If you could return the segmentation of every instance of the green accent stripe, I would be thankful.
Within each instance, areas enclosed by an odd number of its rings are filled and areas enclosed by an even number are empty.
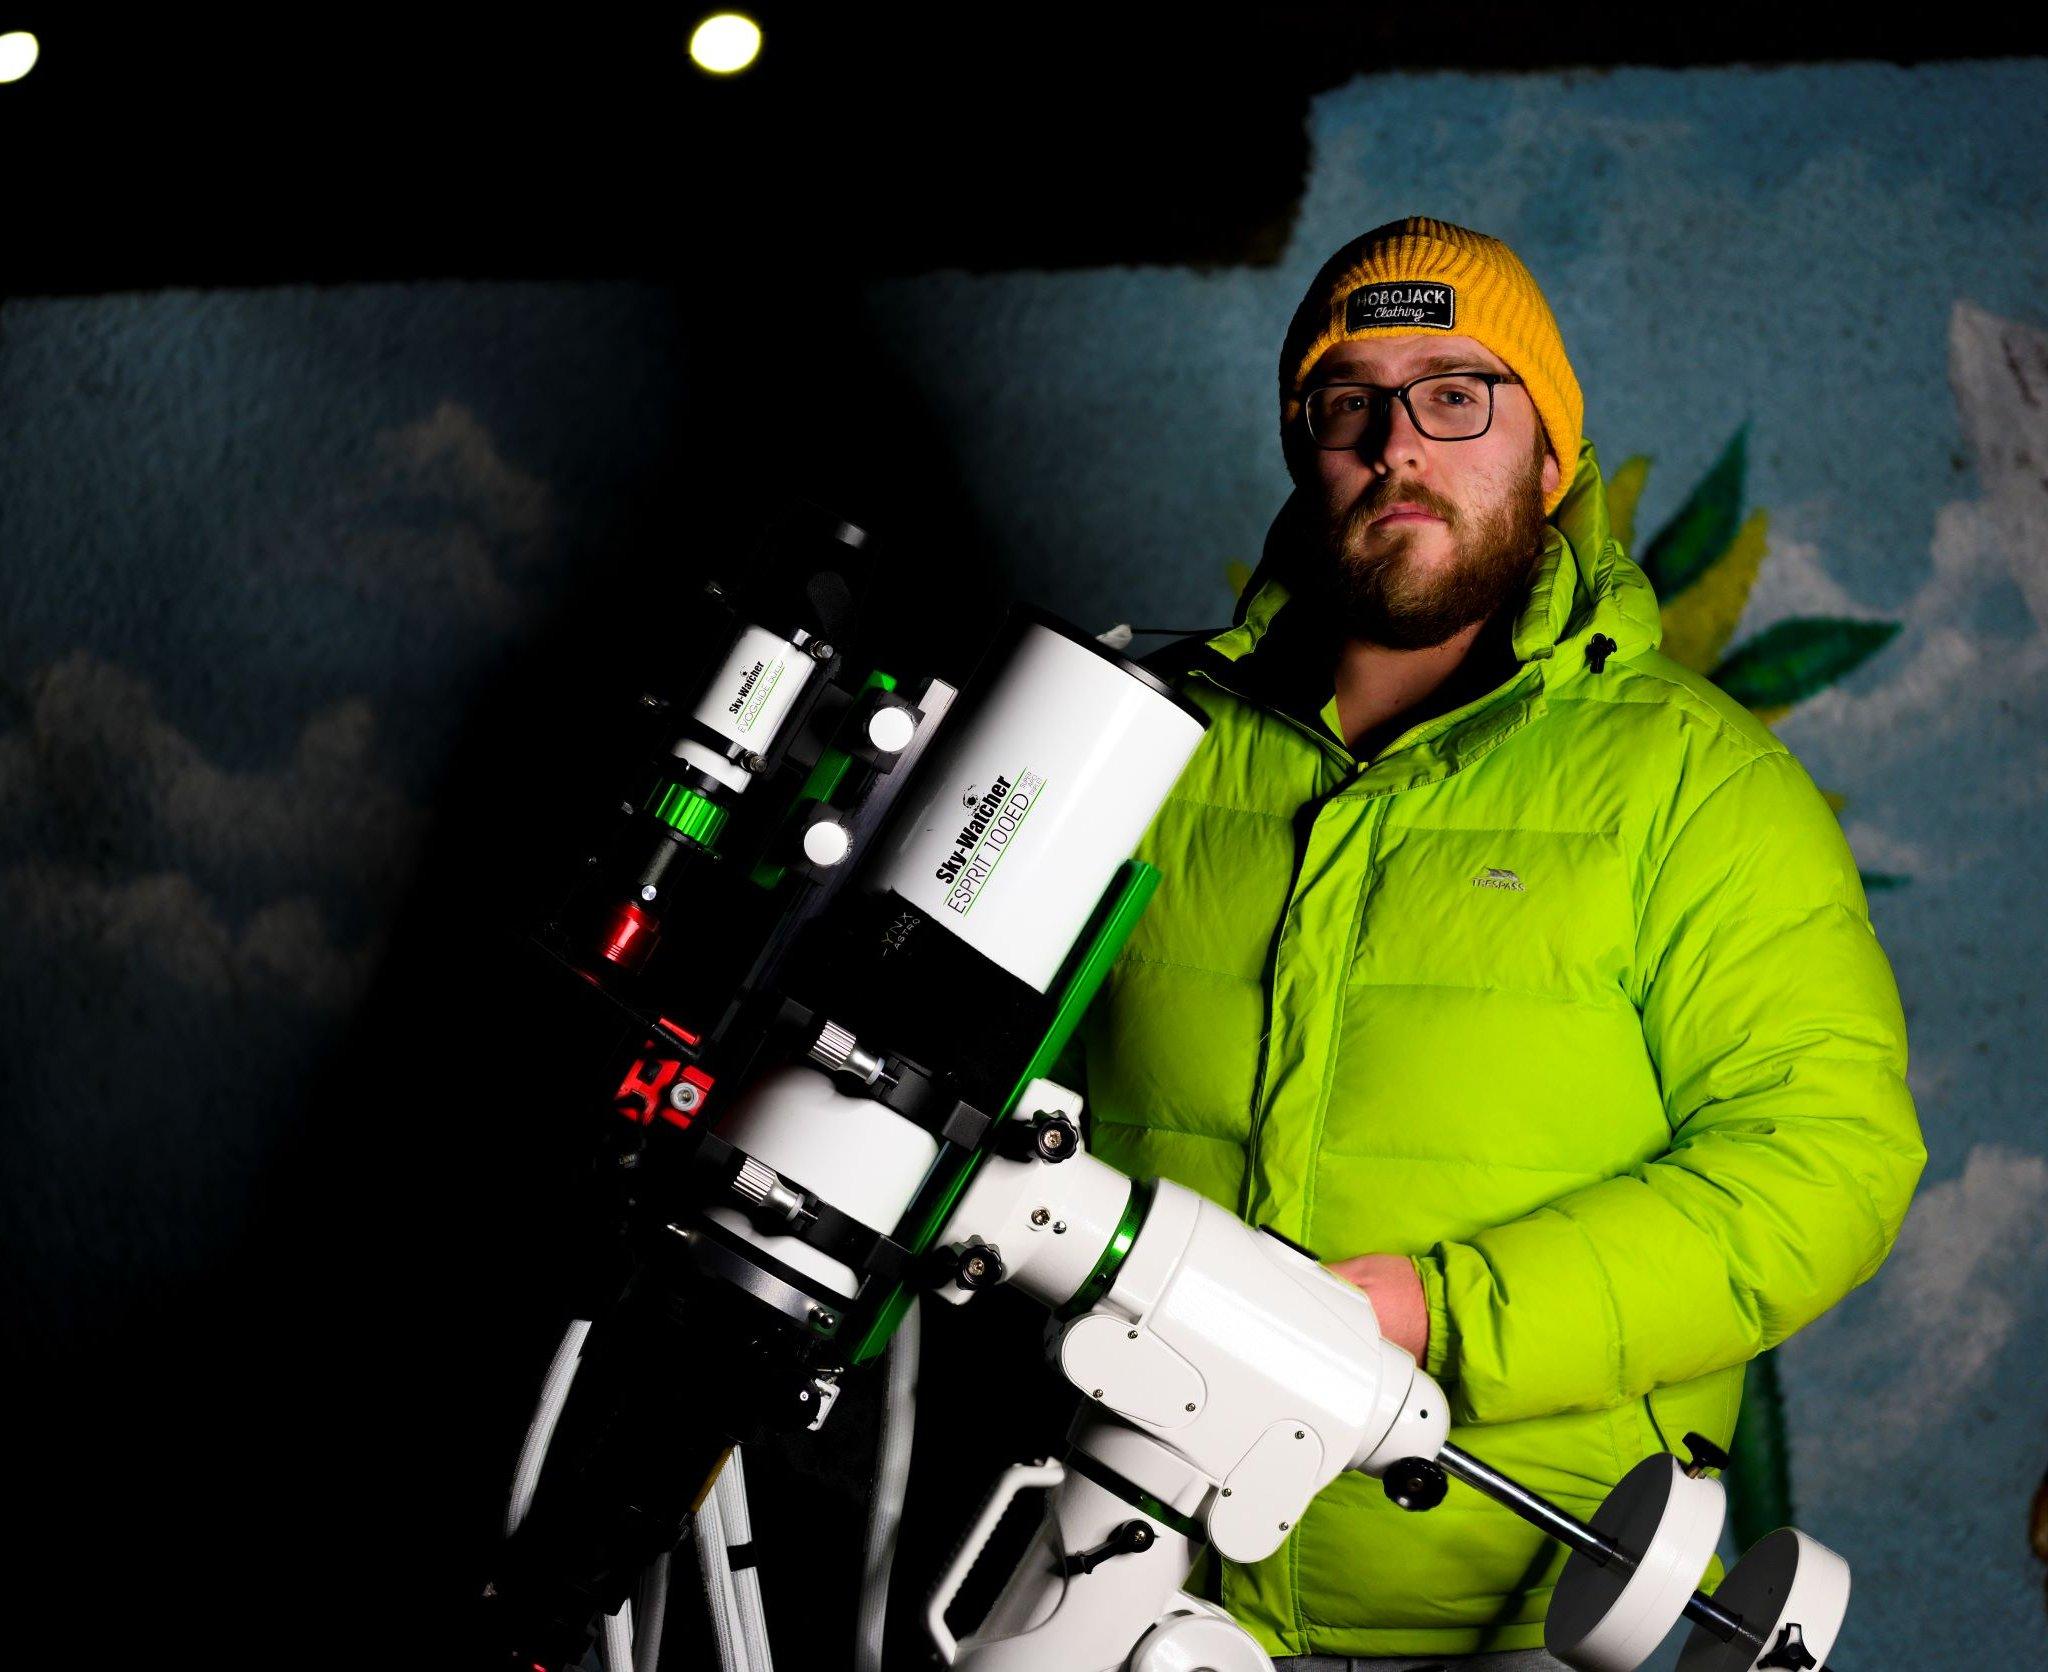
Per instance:
[[[1048,1073],[1058,1060],[1159,883],[1161,873],[1144,861],[1126,861],[1121,891],[1066,987],[1044,1039],[1014,1086],[1002,1111],[1002,1119],[1010,1118],[1030,1083]],[[986,1154],[985,1148],[962,1168],[920,1234],[913,1251],[921,1253],[931,1246]]]
[[[1090,1455],[1074,1448],[1062,1461],[1068,1470],[1081,1476],[1197,1545],[1207,1543],[1206,1534],[1194,1519],[1172,1508]]]
[[[1146,862],[1131,859],[1123,868],[1121,888],[1100,930],[1063,991],[1055,1017],[1042,1043],[1015,1085],[1006,1114],[1014,1107],[1031,1081],[1044,1076],[1059,1059],[1159,885],[1162,873]]]
[[[1061,1056],[1162,879],[1158,869],[1135,858],[1125,862],[1118,875],[1114,897],[1086,951],[1075,962],[1044,1038],[1010,1093],[1002,1115],[1006,1120],[1015,1110],[1030,1082],[1046,1075]],[[868,1331],[851,1356],[855,1365],[880,1355],[908,1307],[914,1292],[900,1285],[882,1302]],[[934,1210],[909,1246],[920,1255],[931,1247],[987,1152],[983,1150],[968,1158],[944,1192]]]
[[[1061,1320],[1072,1318],[1088,1311],[1109,1292],[1142,1228],[1156,1195],[1156,1181],[1149,1179],[1133,1179],[1123,1214],[1090,1274],[1055,1314]]]

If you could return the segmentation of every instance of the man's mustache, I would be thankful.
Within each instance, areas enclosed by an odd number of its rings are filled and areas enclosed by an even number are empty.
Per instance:
[[[1396,506],[1413,506],[1452,524],[1458,519],[1455,507],[1442,496],[1417,484],[1401,484],[1390,480],[1372,491],[1366,497],[1355,503],[1347,515],[1347,525],[1353,529],[1362,529],[1375,519]]]

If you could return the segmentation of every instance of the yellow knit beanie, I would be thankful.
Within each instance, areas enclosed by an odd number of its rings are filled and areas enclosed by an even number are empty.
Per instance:
[[[1366,232],[1337,251],[1320,269],[1295,313],[1282,347],[1279,370],[1283,438],[1302,410],[1301,389],[1311,369],[1330,347],[1344,341],[1437,331],[1466,336],[1490,349],[1524,381],[1560,467],[1558,487],[1544,499],[1546,517],[1562,502],[1576,468],[1582,431],[1583,397],[1550,308],[1528,269],[1502,241],[1443,221],[1410,216]]]

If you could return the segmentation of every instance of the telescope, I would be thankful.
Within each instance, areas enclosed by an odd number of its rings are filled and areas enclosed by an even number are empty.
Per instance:
[[[1683,1672],[1821,1667],[1846,1614],[1850,1570],[1839,1555],[1795,1528],[1759,1540],[1710,1597],[1699,1590],[1725,1521],[1724,1456],[1699,1436],[1637,1464],[1585,1522],[1452,1444],[1444,1390],[1378,1328],[1369,1299],[1305,1251],[1170,1180],[1129,1177],[1087,1152],[1084,1097],[1056,1074],[1081,1018],[1162,878],[1132,853],[1203,736],[1205,714],[1151,671],[1053,615],[1013,609],[965,685],[850,658],[870,551],[865,530],[822,511],[789,519],[740,576],[712,583],[653,691],[627,716],[635,774],[534,939],[575,994],[616,1023],[617,1055],[591,1067],[592,1236],[608,1292],[564,1335],[514,1476],[506,1530],[477,1610],[479,1664],[525,1672],[578,1667],[601,1634],[609,1672],[652,1672],[674,1552],[695,1542],[723,1666],[769,1672],[768,1636],[750,1566],[742,1450],[775,1430],[823,1434],[845,1380],[881,1360],[912,1308],[1008,1284],[1045,1310],[1048,1359],[1079,1396],[1065,1454],[1022,1461],[1003,1475],[932,1595],[925,1624],[941,1661],[984,1672],[1271,1672],[1266,1651],[1188,1580],[1203,1547],[1245,1563],[1277,1551],[1316,1494],[1347,1469],[1374,1477],[1401,1508],[1426,1514],[1457,1479],[1569,1547],[1544,1628],[1550,1654],[1588,1672],[1629,1672],[1687,1619]],[[1035,1531],[981,1618],[962,1622],[955,1604],[1011,1508],[1032,1491],[1046,1499]]]

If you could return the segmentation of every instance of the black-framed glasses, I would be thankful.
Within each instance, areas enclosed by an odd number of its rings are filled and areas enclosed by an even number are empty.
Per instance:
[[[1488,432],[1492,420],[1494,385],[1522,383],[1516,375],[1483,371],[1462,371],[1425,375],[1397,388],[1361,382],[1328,382],[1308,390],[1304,407],[1309,435],[1322,450],[1347,450],[1356,446],[1364,434],[1388,410],[1387,399],[1400,399],[1418,433],[1429,439],[1444,441],[1474,439]]]

